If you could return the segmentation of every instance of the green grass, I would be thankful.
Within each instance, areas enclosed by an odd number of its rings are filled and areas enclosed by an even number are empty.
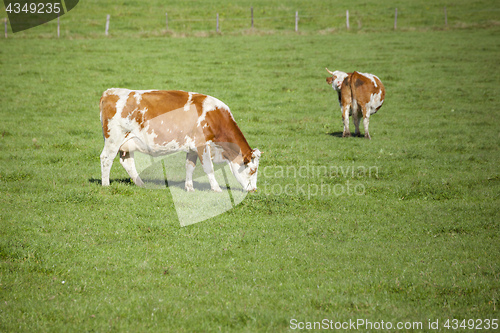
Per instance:
[[[0,41],[0,61],[3,80],[0,84],[0,332],[45,332],[106,331],[121,332],[290,331],[290,320],[307,321],[363,319],[388,322],[421,321],[425,330],[428,320],[499,318],[500,257],[499,238],[500,168],[498,117],[500,30],[494,25],[479,29],[344,32],[324,35],[311,32],[305,35],[219,36],[212,38],[138,38],[131,36],[108,38],[40,39],[37,31]],[[101,188],[99,155],[103,145],[97,105],[102,91],[110,87],[181,89],[211,94],[228,104],[251,146],[263,150],[257,193],[249,194],[237,208],[203,222],[180,228],[169,190],[140,189],[129,182],[125,170],[115,160],[109,188]],[[357,70],[378,74],[388,90],[385,104],[370,122],[371,141],[358,138],[340,139],[341,117],[335,93],[325,82],[327,65],[330,69]]]

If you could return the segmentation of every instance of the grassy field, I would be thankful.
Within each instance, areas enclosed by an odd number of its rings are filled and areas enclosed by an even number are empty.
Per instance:
[[[442,332],[447,319],[499,319],[500,257],[500,134],[496,119],[500,114],[499,27],[493,24],[482,28],[419,29],[394,32],[389,30],[328,33],[249,35],[177,38],[124,36],[81,38],[47,39],[42,26],[0,42],[1,89],[0,156],[0,332],[123,332],[292,331],[292,320],[299,322],[361,320],[392,323],[394,331],[428,331],[428,322],[438,320]],[[111,171],[112,186],[101,188],[99,155],[103,146],[98,107],[101,92],[110,87],[177,89],[202,92],[217,97],[228,104],[251,146],[262,151],[258,192],[249,194],[236,208],[200,223],[181,228],[169,189],[141,189],[132,184],[116,159]],[[326,66],[333,70],[358,70],[378,74],[388,90],[385,105],[370,120],[371,141],[360,138],[341,139],[341,118],[336,95],[326,83]],[[422,327],[395,329],[398,322],[422,322]]]
[[[208,36],[215,35],[217,13],[220,21],[219,33],[227,35],[251,35],[284,34],[293,33],[295,26],[295,12],[299,14],[298,28],[301,34],[318,33],[327,34],[346,30],[346,11],[349,10],[350,32],[390,31],[394,28],[395,8],[398,10],[397,26],[400,31],[414,30],[445,29],[445,6],[447,15],[448,28],[482,27],[500,23],[500,9],[495,0],[455,0],[451,2],[430,2],[426,0],[403,1],[397,0],[357,0],[348,2],[336,0],[290,0],[286,1],[264,0],[211,0],[184,0],[175,2],[159,0],[149,0],[146,5],[143,1],[137,0],[104,1],[100,0],[79,1],[77,6],[66,15],[61,16],[61,36],[65,38],[94,38],[104,36],[106,16],[110,15],[109,35],[113,37],[191,36]],[[57,24],[55,20],[44,25],[15,34],[17,38],[31,38],[35,37],[52,38],[56,36]],[[251,29],[251,7],[254,14],[254,28]],[[2,9],[0,18],[7,17]],[[168,14],[168,32],[166,26],[166,14]]]

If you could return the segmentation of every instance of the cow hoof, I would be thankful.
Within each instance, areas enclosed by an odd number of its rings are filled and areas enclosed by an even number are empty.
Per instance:
[[[365,136],[364,137],[369,140],[371,140],[371,136],[369,134],[365,134]]]
[[[134,181],[134,182],[136,185],[136,186],[144,188],[145,186],[144,182],[139,178],[136,178]]]
[[[194,192],[195,191],[193,187],[191,186],[185,186],[185,190],[188,192]]]
[[[351,137],[351,134],[349,133],[343,133],[342,137],[344,138],[349,137]]]
[[[212,191],[217,193],[221,193],[222,191],[223,190],[219,187],[217,188],[212,188]]]

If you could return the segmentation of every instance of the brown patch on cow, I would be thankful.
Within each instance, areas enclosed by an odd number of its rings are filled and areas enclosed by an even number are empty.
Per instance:
[[[357,88],[365,84],[365,82],[359,78],[357,78],[355,82],[355,87]]]
[[[181,91],[154,91],[142,93],[138,104],[136,98],[135,99],[136,92],[132,91],[129,95],[120,117],[134,119],[140,124],[153,119],[164,114],[184,107],[188,100],[188,93]]]
[[[206,119],[208,126],[204,128],[204,132],[208,139],[223,146],[226,154],[225,158],[235,162],[241,164],[240,157],[243,157],[243,163],[247,164],[251,161],[251,157],[253,152],[238,126],[231,115],[229,110],[216,108],[215,110],[206,113]]]
[[[334,78],[332,77],[327,77],[326,81],[329,85],[333,84]]]
[[[102,125],[103,134],[105,138],[109,138],[109,133],[108,124],[109,120],[116,114],[116,104],[119,98],[118,96],[114,95],[109,95],[105,96],[103,95],[100,100],[100,105]]]
[[[257,171],[257,169],[256,168],[252,168],[251,170],[250,168],[249,175],[250,176],[256,173]]]
[[[371,79],[364,76],[357,72],[353,72],[350,78],[352,81],[356,82],[355,87],[353,90],[353,99],[356,99],[358,105],[362,110],[357,111],[362,113],[363,117],[367,116],[366,115],[366,110],[364,106],[369,102],[372,94],[376,94],[382,91],[381,98],[382,102],[385,97],[385,89],[382,83],[378,78],[374,76],[375,81],[377,85],[376,88],[373,84]],[[382,106],[378,106],[377,110],[381,107]],[[358,81],[362,83],[358,85]]]
[[[189,96],[189,92],[179,91],[155,91],[142,94],[142,99],[138,107],[142,110],[147,107],[148,111],[144,120],[146,121],[154,118],[160,115],[171,111],[180,109],[184,107],[188,101]]]
[[[207,97],[206,95],[198,94],[193,94],[192,97],[192,102],[193,104],[196,108],[198,116],[199,117],[202,115],[203,111],[203,104],[205,100]],[[202,126],[206,123],[206,119],[205,121],[202,121],[201,126]]]
[[[131,92],[128,96],[126,103],[121,113],[121,117],[124,118],[134,119],[137,123],[141,125],[141,129],[142,128],[143,120],[143,113],[140,112],[134,96],[134,92]]]

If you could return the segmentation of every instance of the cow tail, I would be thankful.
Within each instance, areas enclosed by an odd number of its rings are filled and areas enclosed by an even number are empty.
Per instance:
[[[105,95],[101,96],[99,104],[100,114],[101,119],[102,117],[103,103],[104,96]],[[102,123],[102,118],[101,120]]]
[[[343,84],[342,85],[343,89],[342,90],[342,94],[343,96],[342,97],[339,91],[339,102],[342,109],[342,98],[346,98],[346,97],[350,98],[351,102],[348,104],[350,104],[349,109],[350,107],[349,114],[353,111],[352,110],[353,90],[351,84],[351,78],[352,74],[348,74],[348,75],[344,80]],[[348,96],[345,96],[345,92],[344,90],[347,90]]]
[[[105,133],[104,134],[103,119],[102,117],[103,113],[103,107],[104,93],[103,96],[101,96],[99,104],[99,108],[100,112],[99,111],[101,126],[103,135],[103,139],[106,140]]]
[[[350,76],[348,76],[347,80],[348,80],[347,84],[349,88],[349,93],[351,100],[351,106],[355,105],[354,104],[354,101],[356,97],[355,94],[355,90],[353,86],[353,81],[352,76],[357,72],[353,72]],[[351,111],[354,112],[354,110]]]

